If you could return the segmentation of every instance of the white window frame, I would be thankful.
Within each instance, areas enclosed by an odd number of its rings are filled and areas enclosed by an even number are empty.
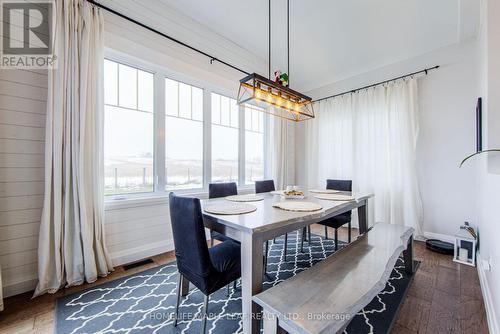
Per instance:
[[[153,107],[154,121],[154,131],[153,135],[154,147],[154,188],[153,192],[112,195],[105,196],[106,208],[121,207],[119,203],[123,202],[124,206],[143,204],[148,205],[155,200],[164,200],[172,190],[180,194],[206,197],[208,192],[208,186],[211,181],[211,169],[212,165],[211,152],[212,143],[211,138],[212,123],[211,92],[237,100],[236,91],[231,91],[214,85],[208,82],[191,77],[156,64],[149,63],[132,56],[110,49],[106,49],[104,58],[108,60],[149,72],[154,75],[154,103]],[[173,80],[199,88],[203,90],[203,188],[185,189],[165,189],[166,182],[165,165],[165,134],[165,108],[165,78]],[[239,163],[238,188],[242,193],[250,192],[254,186],[245,184],[245,114],[244,105],[239,105],[239,142],[238,159]],[[264,143],[268,137],[268,115],[264,113]],[[267,146],[264,144],[264,166],[267,166]]]

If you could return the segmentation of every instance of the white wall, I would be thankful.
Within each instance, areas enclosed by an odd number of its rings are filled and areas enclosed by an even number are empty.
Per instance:
[[[478,266],[485,304],[487,310],[489,327],[492,333],[500,333],[500,245],[498,238],[500,223],[499,209],[500,205],[500,154],[491,154],[486,156],[477,157],[469,163],[477,166],[478,200],[478,212],[480,245]],[[484,98],[483,109],[483,149],[490,148],[500,148],[500,41],[498,37],[500,33],[500,23],[498,19],[500,12],[500,5],[498,1],[484,0],[482,4],[482,24],[479,55],[481,65],[480,78],[481,91]]]
[[[0,264],[2,273],[4,296],[20,293],[31,289],[36,279],[38,236],[39,225],[43,203],[44,179],[44,138],[47,88],[47,72],[38,70],[31,71],[23,70],[0,70]]]
[[[417,147],[417,158],[419,183],[424,210],[424,221],[423,230],[426,232],[449,235],[453,235],[464,221],[468,221],[477,226],[476,213],[475,174],[474,166],[468,165],[461,168],[458,167],[461,160],[475,151],[475,111],[476,101],[479,94],[477,79],[478,69],[476,55],[477,44],[473,42],[465,45],[450,57],[451,61],[443,64],[444,66],[419,80],[419,95],[420,131]]]
[[[419,185],[424,208],[424,222],[423,229],[429,237],[437,235],[442,238],[452,235],[464,220],[476,224],[475,205],[475,172],[473,167],[458,169],[461,160],[475,149],[475,106],[478,95],[477,76],[477,43],[474,39],[463,43],[451,46],[402,62],[398,63],[309,92],[314,99],[346,91],[395,77],[421,69],[438,65],[442,66],[419,79],[419,113],[420,131],[417,150]],[[305,184],[304,166],[305,148],[302,144],[304,133],[303,127],[299,125],[296,137],[296,166],[297,183]]]

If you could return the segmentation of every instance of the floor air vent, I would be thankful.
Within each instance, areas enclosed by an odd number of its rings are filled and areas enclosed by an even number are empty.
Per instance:
[[[123,269],[126,271],[135,268],[145,265],[150,264],[155,262],[150,258],[136,262],[131,263],[129,264],[123,265]]]

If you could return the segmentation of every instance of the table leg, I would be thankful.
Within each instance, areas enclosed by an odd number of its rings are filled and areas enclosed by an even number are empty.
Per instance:
[[[405,267],[405,271],[409,274],[413,274],[414,272],[413,250],[413,236],[410,236],[407,246],[406,250],[403,251],[403,255]]]
[[[264,311],[263,314],[263,334],[277,334],[278,332],[278,319],[274,314]]]
[[[368,229],[368,220],[367,213],[368,215],[367,204],[367,200],[365,200],[363,205],[362,205],[357,208],[358,212],[359,232],[360,235],[365,233]]]
[[[262,239],[255,236],[255,234],[247,233],[242,233],[241,248],[241,263],[242,285],[242,302],[243,324],[243,333],[247,334],[260,333],[260,307],[252,301],[252,296],[262,291],[262,287],[263,263],[262,259],[263,253],[262,249],[263,245]]]

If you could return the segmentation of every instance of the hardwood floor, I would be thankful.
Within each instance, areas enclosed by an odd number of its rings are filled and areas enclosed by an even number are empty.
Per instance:
[[[488,333],[486,316],[476,268],[457,264],[451,261],[451,257],[427,251],[423,242],[415,242],[414,247],[415,259],[422,261],[398,315],[391,334],[433,333],[473,333],[477,334]],[[112,280],[170,262],[176,258],[172,252],[153,257],[153,263],[125,271],[122,267],[117,267],[113,273],[91,284],[67,288],[53,295],[45,295],[32,300],[31,292],[8,298],[4,302],[5,310],[0,313],[0,334],[9,333],[21,334],[26,333],[53,333],[55,300],[59,297]],[[313,233],[324,235],[324,226],[313,225]],[[339,229],[339,238],[347,241],[347,229]],[[353,229],[353,237],[357,236],[357,231]],[[328,236],[334,236],[331,229]]]

